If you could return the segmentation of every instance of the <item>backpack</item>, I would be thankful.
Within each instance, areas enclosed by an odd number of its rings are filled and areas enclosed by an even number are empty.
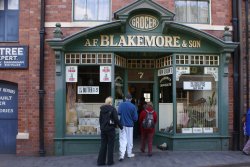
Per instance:
[[[144,118],[142,123],[142,127],[146,129],[153,128],[154,128],[155,124],[154,126],[154,120],[153,115],[154,111],[150,112],[146,110],[145,110],[147,113],[146,117]]]

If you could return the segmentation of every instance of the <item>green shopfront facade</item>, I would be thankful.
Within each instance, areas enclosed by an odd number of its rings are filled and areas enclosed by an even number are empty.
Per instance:
[[[55,119],[56,123],[55,142],[55,155],[65,155],[91,153],[98,151],[100,144],[99,111],[99,107],[103,104],[106,97],[110,96],[114,97],[114,104],[117,108],[127,92],[131,93],[138,103],[141,96],[145,97],[147,101],[152,101],[158,116],[154,144],[158,145],[167,142],[169,150],[228,150],[229,145],[228,124],[228,66],[229,58],[237,45],[230,41],[230,34],[226,28],[223,41],[202,31],[177,23],[173,21],[174,14],[151,1],[138,1],[114,13],[116,21],[87,29],[62,39],[59,24],[55,32],[55,38],[47,41],[55,54],[56,64]]]

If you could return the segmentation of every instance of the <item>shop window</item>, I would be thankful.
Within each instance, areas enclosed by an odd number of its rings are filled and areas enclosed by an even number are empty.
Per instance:
[[[1,0],[0,3],[0,42],[17,41],[18,41],[19,31],[19,0]]]
[[[168,75],[159,77],[159,131],[163,133],[173,133],[173,112],[172,87],[172,74]]]
[[[99,116],[100,106],[103,105],[106,97],[110,96],[111,92],[111,82],[100,82],[100,66],[95,65],[93,66],[78,66],[77,82],[67,82],[66,85],[66,135],[100,135]]]
[[[214,68],[208,67],[191,67],[189,73],[190,74],[184,74],[177,78],[176,85],[176,93],[177,115],[177,128],[175,132],[185,134],[183,133],[202,134],[214,133],[218,132],[218,107],[217,103],[218,91],[218,70],[215,66]]]
[[[209,22],[209,14],[210,6],[209,8],[210,2],[209,0],[175,0],[175,11],[176,15],[175,17],[176,21],[186,23],[193,23],[208,24]]]
[[[120,56],[116,55],[115,56],[115,65],[121,67],[127,67],[126,59]]]
[[[112,64],[112,54],[110,53],[80,53],[66,53],[65,56],[65,64],[97,64]]]
[[[74,12],[73,17],[74,21],[109,21],[110,19],[110,7],[111,3],[110,0],[74,0],[74,5],[73,3],[74,8]]]
[[[179,55],[180,54],[176,55],[176,64],[179,65],[185,65],[189,64],[194,65],[219,65],[219,56],[217,55],[193,55],[181,54]]]

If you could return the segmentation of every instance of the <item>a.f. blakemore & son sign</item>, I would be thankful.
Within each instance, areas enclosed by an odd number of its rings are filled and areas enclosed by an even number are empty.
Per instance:
[[[83,46],[86,47],[154,47],[167,48],[171,47],[176,48],[201,48],[201,40],[197,39],[187,39],[184,37],[177,35],[170,34],[166,35],[153,33],[141,33],[137,34],[133,33],[131,34],[127,33],[129,34],[100,34],[100,36],[96,38],[88,38],[84,39]],[[132,17],[129,21],[129,26],[134,29],[142,32],[151,31],[155,29],[159,26],[159,22],[157,18],[153,16],[149,15],[141,14],[140,15],[136,15]]]

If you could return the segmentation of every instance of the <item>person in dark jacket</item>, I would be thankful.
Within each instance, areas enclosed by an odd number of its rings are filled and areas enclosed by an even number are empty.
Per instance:
[[[140,114],[139,121],[141,132],[141,152],[145,152],[146,141],[147,141],[148,149],[148,156],[152,156],[152,149],[153,137],[155,132],[155,128],[149,128],[147,129],[143,128],[142,123],[145,118],[147,114],[147,112],[149,112],[153,113],[154,124],[156,125],[157,119],[157,115],[153,108],[153,106],[152,102],[148,102],[144,109]]]
[[[107,165],[113,165],[114,163],[113,156],[115,137],[115,129],[118,125],[121,130],[123,129],[123,128],[118,118],[118,115],[116,110],[115,107],[112,106],[112,101],[113,101],[112,97],[107,97],[105,101],[105,104],[100,107],[100,115],[99,119],[101,134],[101,146],[99,152],[97,163],[99,166],[102,165],[106,165],[106,153],[107,155]]]

